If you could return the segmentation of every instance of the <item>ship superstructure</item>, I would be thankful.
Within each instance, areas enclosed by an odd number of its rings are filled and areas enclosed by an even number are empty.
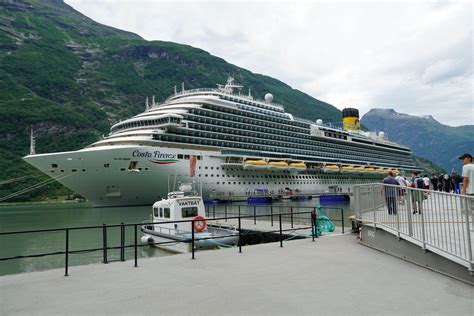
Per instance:
[[[146,110],[142,113],[113,125],[109,135],[81,150],[70,152],[25,156],[26,161],[88,199],[96,206],[149,204],[166,195],[176,182],[198,182],[202,184],[204,198],[218,198],[224,196],[246,196],[258,189],[264,188],[269,192],[279,193],[290,187],[294,191],[311,194],[319,192],[336,191],[349,192],[353,184],[380,181],[389,169],[395,172],[418,170],[409,148],[389,141],[383,134],[362,132],[358,127],[358,120],[344,120],[344,130],[324,125],[321,120],[315,122],[295,117],[285,111],[283,106],[273,102],[271,94],[267,94],[264,100],[256,100],[250,94],[246,95],[240,93],[241,86],[235,84],[230,77],[226,84],[215,89],[200,89],[177,91],[164,102],[159,104],[146,102]],[[354,126],[348,126],[347,121],[354,122]]]

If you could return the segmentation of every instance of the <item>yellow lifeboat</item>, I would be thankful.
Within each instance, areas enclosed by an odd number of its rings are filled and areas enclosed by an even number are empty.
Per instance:
[[[267,167],[267,163],[265,160],[261,160],[247,159],[244,163],[244,168],[263,168]]]
[[[375,168],[371,167],[365,167],[365,171],[368,172],[374,172],[377,170]]]
[[[393,172],[396,173],[400,173],[400,170],[398,169],[393,169]]]
[[[365,172],[365,168],[361,166],[354,166],[353,169],[353,171],[360,172]]]
[[[327,164],[323,167],[323,171],[328,172],[338,172],[340,169],[338,165],[334,164]]]
[[[298,168],[302,168],[306,169],[306,164],[303,162],[289,162],[291,163],[287,166]]]
[[[384,173],[387,171],[383,168],[378,168],[374,170],[377,172]]]
[[[342,166],[341,168],[341,172],[352,172],[354,171],[352,166]]]
[[[272,161],[268,163],[268,167],[271,168],[287,168],[288,166],[288,164],[286,162],[282,161]]]

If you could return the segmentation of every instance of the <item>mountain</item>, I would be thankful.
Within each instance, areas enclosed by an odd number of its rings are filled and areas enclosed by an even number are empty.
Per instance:
[[[472,154],[474,151],[474,125],[469,125],[454,127],[441,124],[429,115],[420,117],[396,112],[394,109],[372,109],[362,117],[361,121],[368,129],[376,131],[384,131],[390,140],[409,146],[415,155],[429,160],[449,172],[454,168],[459,172],[461,169],[461,163],[457,158],[462,154],[467,152]]]
[[[340,121],[341,112],[331,105],[311,97],[274,78],[254,73],[231,64],[202,50],[190,46],[160,41],[147,41],[135,34],[102,25],[86,17],[59,0],[0,0],[0,197],[43,180],[47,179],[20,159],[29,152],[29,129],[33,128],[36,138],[36,153],[76,150],[99,139],[101,135],[107,134],[112,124],[143,111],[145,97],[155,95],[158,102],[173,93],[173,87],[185,81],[186,89],[202,87],[215,87],[215,83],[224,83],[229,75],[233,75],[238,83],[250,88],[254,97],[261,98],[268,92],[273,93],[275,102],[285,105],[287,112],[313,120]],[[55,183],[52,189],[47,190],[47,195],[71,193]],[[27,175],[32,177],[18,182],[9,182],[10,179]],[[31,198],[38,195],[37,191],[19,198]]]

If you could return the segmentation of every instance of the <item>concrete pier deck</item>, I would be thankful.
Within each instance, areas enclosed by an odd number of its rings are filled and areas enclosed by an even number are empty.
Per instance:
[[[105,264],[97,264],[70,268],[70,277],[63,277],[63,270],[53,270],[0,277],[0,315],[24,314],[47,315],[57,314],[82,315],[120,314],[203,315],[310,315],[320,314],[339,315],[357,314],[386,315],[429,314],[472,315],[474,311],[474,287],[359,244],[354,234],[319,238],[315,243],[308,239],[285,242],[282,249],[278,243],[244,247],[241,255],[236,248],[197,252],[195,260],[191,260],[189,255],[179,255],[159,258],[140,259],[138,268],[133,268],[133,260]]]

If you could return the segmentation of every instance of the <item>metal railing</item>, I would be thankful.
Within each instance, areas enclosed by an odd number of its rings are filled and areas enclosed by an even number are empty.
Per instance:
[[[474,227],[474,215],[473,211],[474,197],[470,196],[384,184],[354,185],[354,207],[357,219],[365,223],[373,224],[374,230],[378,227],[417,244],[424,250],[429,250],[468,267],[469,271],[474,272],[473,251]]]
[[[102,251],[103,264],[110,263],[109,256],[109,250],[118,250],[120,257],[119,261],[126,261],[125,254],[125,250],[129,248],[133,248],[134,267],[138,267],[138,248],[150,245],[148,244],[139,244],[138,230],[143,226],[158,224],[189,223],[190,227],[191,237],[182,242],[190,244],[192,259],[195,259],[195,242],[207,238],[196,238],[194,233],[195,219],[160,222],[136,223],[125,224],[88,226],[45,229],[4,232],[0,232],[0,238],[6,236],[43,233],[64,233],[64,248],[59,250],[32,254],[20,254],[15,256],[1,257],[0,261],[5,261],[18,259],[33,258],[58,255],[64,255],[64,275],[69,276],[69,261],[70,255],[77,254],[84,254],[98,251]],[[284,237],[283,232],[311,229],[311,234],[305,237],[312,237],[313,242],[318,237],[319,229],[318,208],[314,207],[308,207],[312,210],[300,212],[293,212],[293,208],[287,213],[283,213],[257,214],[255,206],[253,214],[233,216],[234,212],[230,212],[224,217],[215,217],[206,219],[209,221],[226,221],[234,219],[238,221],[239,241],[238,242],[239,253],[242,252],[242,237],[241,233],[243,229],[241,225],[242,219],[253,219],[256,225],[257,219],[271,217],[271,227],[274,223],[274,219],[279,224],[278,229],[267,231],[265,233],[274,233],[279,235],[279,239],[280,247],[283,247]],[[71,243],[71,231],[98,230],[102,232],[102,247],[98,247],[72,250],[70,247]],[[120,236],[119,245],[115,246],[111,246],[111,241],[108,232],[113,229],[120,229]],[[127,245],[125,237],[127,228],[132,229],[133,242]],[[161,242],[154,242],[155,245],[163,245],[177,243],[176,240]],[[294,220],[301,220],[307,224],[307,226],[300,225],[294,228]],[[285,221],[291,223],[291,227],[283,230],[283,225],[285,218],[289,218]],[[219,236],[219,238],[230,237],[228,236]],[[240,205],[237,209],[241,210]],[[80,235],[75,237],[84,237]]]
[[[255,225],[257,222],[257,218],[265,220],[270,219],[270,223],[273,228],[274,224],[274,219],[280,212],[286,219],[287,217],[292,229],[295,224],[307,222],[310,219],[300,216],[296,217],[295,214],[300,214],[305,213],[309,214],[309,210],[314,210],[317,212],[317,216],[320,217],[322,211],[326,215],[332,215],[327,212],[332,211],[340,214],[337,216],[327,216],[331,221],[340,223],[343,235],[345,232],[345,224],[349,222],[345,220],[345,213],[343,208],[337,207],[318,206],[314,207],[310,206],[296,206],[274,205],[260,205],[238,204],[230,204],[219,205],[220,207],[216,210],[216,205],[206,205],[205,207],[206,215],[212,219],[222,215],[225,219],[229,216],[240,216],[243,214],[249,214],[254,220]],[[286,209],[286,213],[282,213],[282,209]]]

